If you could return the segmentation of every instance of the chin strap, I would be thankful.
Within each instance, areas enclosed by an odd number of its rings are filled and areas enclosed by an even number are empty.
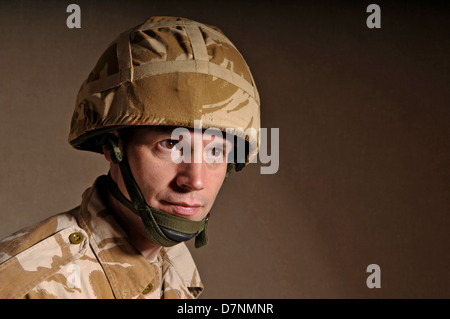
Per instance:
[[[200,221],[194,221],[179,217],[156,209],[149,206],[146,202],[132,174],[128,161],[118,146],[118,140],[116,136],[111,134],[106,134],[102,142],[106,147],[113,162],[119,165],[123,180],[131,200],[128,200],[122,193],[110,174],[108,174],[107,183],[109,189],[112,195],[120,202],[141,218],[147,231],[150,236],[157,244],[165,247],[169,247],[195,237],[195,247],[198,248],[208,244],[207,229],[209,214]]]

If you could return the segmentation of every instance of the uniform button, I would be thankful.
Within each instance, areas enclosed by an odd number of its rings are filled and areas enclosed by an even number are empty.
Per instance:
[[[153,288],[153,284],[151,283],[149,283],[147,287],[142,291],[143,294],[147,294],[151,292]]]
[[[69,240],[72,244],[78,244],[82,242],[84,238],[83,234],[82,234],[79,232],[75,232],[71,234],[70,233]]]

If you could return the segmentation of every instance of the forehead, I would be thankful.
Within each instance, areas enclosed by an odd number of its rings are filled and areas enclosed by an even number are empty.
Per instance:
[[[170,139],[174,133],[180,132],[179,128],[184,132],[189,132],[191,135],[200,133],[200,130],[195,130],[191,128],[172,126],[148,126],[150,127],[132,128],[122,129],[120,132],[121,137],[128,139],[132,138],[137,139],[156,138],[154,139],[161,138]],[[214,136],[214,138],[228,139],[232,138],[223,132],[217,129],[202,129],[201,132],[205,137]],[[179,133],[174,135],[179,136]]]

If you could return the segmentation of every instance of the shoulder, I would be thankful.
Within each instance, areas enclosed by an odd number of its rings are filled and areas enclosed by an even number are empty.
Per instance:
[[[88,245],[87,234],[78,224],[76,219],[76,215],[79,209],[77,209],[51,217],[33,226],[22,229],[7,237],[0,241],[0,277],[2,284],[0,287],[0,298],[20,298],[36,285],[45,280],[59,270],[60,268],[83,255]]]

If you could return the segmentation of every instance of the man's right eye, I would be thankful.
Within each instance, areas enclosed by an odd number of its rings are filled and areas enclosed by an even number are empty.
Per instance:
[[[160,144],[163,148],[168,150],[172,150],[179,141],[175,140],[168,139],[168,140],[161,141]]]

